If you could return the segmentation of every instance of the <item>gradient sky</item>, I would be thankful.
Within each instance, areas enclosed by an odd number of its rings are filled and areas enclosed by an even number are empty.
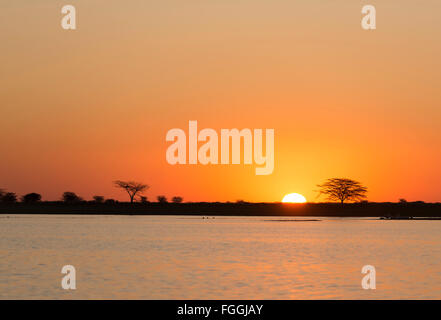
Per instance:
[[[168,196],[181,195],[188,201],[280,201],[287,192],[302,193],[310,201],[316,201],[315,185],[330,177],[349,177],[368,185],[370,201],[397,201],[400,197],[408,200],[441,201],[441,21],[441,2],[437,0],[418,1],[276,0],[210,0],[114,1],[0,0],[0,137],[1,141],[0,187],[17,193],[40,192],[45,200],[58,200],[63,191],[73,191],[87,199],[97,194],[124,200],[126,195],[111,185],[114,179],[140,180],[152,186],[146,195],[151,199],[161,194]],[[197,120],[200,128],[275,128],[275,166],[273,175],[256,177],[253,166],[171,166],[165,161],[166,132],[174,127],[187,130],[189,120]],[[60,27],[61,6],[72,3],[77,8],[78,30],[68,32]],[[361,9],[363,4],[374,4],[377,10],[377,31],[366,31],[361,28]]]

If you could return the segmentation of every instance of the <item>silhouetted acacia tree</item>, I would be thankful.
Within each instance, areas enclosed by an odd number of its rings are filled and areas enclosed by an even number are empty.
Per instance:
[[[24,203],[30,204],[40,202],[42,197],[40,194],[36,193],[31,193],[24,195],[21,197],[21,201]]]
[[[1,201],[3,196],[5,193],[6,192],[2,189],[0,189],[0,201]]]
[[[63,202],[71,204],[73,203],[77,203],[83,200],[82,199],[82,198],[78,196],[73,192],[64,192],[62,196],[62,201],[65,201]]]
[[[149,187],[148,185],[142,183],[131,181],[124,181],[116,180],[118,181],[114,181],[115,186],[118,188],[124,189],[129,195],[130,199],[130,202],[133,203],[134,199],[137,194],[141,194],[146,191]]]
[[[183,202],[183,198],[179,196],[176,196],[172,198],[172,202],[175,203],[181,203]]]
[[[366,198],[367,188],[359,182],[350,179],[342,178],[332,178],[327,180],[322,184],[317,186],[321,189],[317,192],[319,192],[319,196],[322,194],[326,195],[328,200],[335,201],[340,201],[342,204],[346,201],[360,201]]]
[[[159,203],[166,203],[168,202],[166,197],[161,195],[156,197],[158,198],[157,199]]]
[[[104,197],[102,196],[95,195],[94,197],[93,195],[94,202],[97,203],[103,203],[104,201]]]
[[[7,192],[6,194],[5,192],[1,199],[3,203],[13,203],[17,202],[17,195],[15,193],[11,192]]]

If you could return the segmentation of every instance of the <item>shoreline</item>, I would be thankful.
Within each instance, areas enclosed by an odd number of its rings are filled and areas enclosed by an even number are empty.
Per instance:
[[[58,214],[119,215],[179,215],[202,216],[275,216],[290,217],[294,216],[331,217],[391,217],[391,220],[404,219],[408,217],[423,218],[441,218],[441,203],[410,202],[406,203],[351,203],[342,205],[338,203],[313,203],[297,204],[275,203],[210,203],[206,202],[194,203],[132,203],[121,202],[110,204],[86,202],[71,204],[60,202],[42,202],[33,204],[18,203],[10,204],[0,204],[0,214]]]

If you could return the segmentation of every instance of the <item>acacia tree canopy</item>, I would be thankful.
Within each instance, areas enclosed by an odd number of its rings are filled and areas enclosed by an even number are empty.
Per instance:
[[[319,196],[323,194],[326,195],[328,200],[335,201],[340,201],[342,204],[346,201],[358,201],[366,199],[367,187],[363,186],[360,182],[354,180],[343,178],[333,178],[326,180],[322,185],[317,185],[320,189],[318,190]]]
[[[124,190],[128,193],[130,198],[130,202],[133,203],[134,199],[137,194],[141,194],[146,191],[149,187],[148,185],[138,182],[130,181],[126,181],[116,180],[118,181],[114,181],[115,186]]]

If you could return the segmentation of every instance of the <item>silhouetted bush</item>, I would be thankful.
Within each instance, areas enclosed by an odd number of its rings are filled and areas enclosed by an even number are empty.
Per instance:
[[[408,203],[407,202],[407,200],[403,198],[401,198],[400,200],[399,198],[399,203],[404,204]]]
[[[78,196],[73,192],[64,192],[62,196],[62,201],[65,201],[63,202],[71,204],[75,203],[78,203],[82,201],[82,198]]]
[[[105,204],[112,205],[116,203],[117,202],[113,199],[106,199],[104,202]]]
[[[98,204],[104,203],[104,197],[102,196],[96,196],[98,195],[94,196],[93,197],[95,203],[100,203]]]
[[[179,196],[176,196],[172,198],[172,202],[175,203],[181,203],[183,202],[183,198]]]
[[[140,198],[140,202],[143,203],[148,203],[148,198],[145,196],[141,196]]]
[[[168,201],[166,197],[161,195],[156,197],[158,198],[157,199],[159,203],[167,203]]]
[[[2,197],[2,199],[1,199],[3,203],[13,203],[17,202],[17,195],[15,193],[11,192],[6,192]]]
[[[40,202],[42,197],[40,194],[36,193],[30,193],[25,195],[24,194],[21,198],[21,201],[24,203],[29,204],[36,203]]]

